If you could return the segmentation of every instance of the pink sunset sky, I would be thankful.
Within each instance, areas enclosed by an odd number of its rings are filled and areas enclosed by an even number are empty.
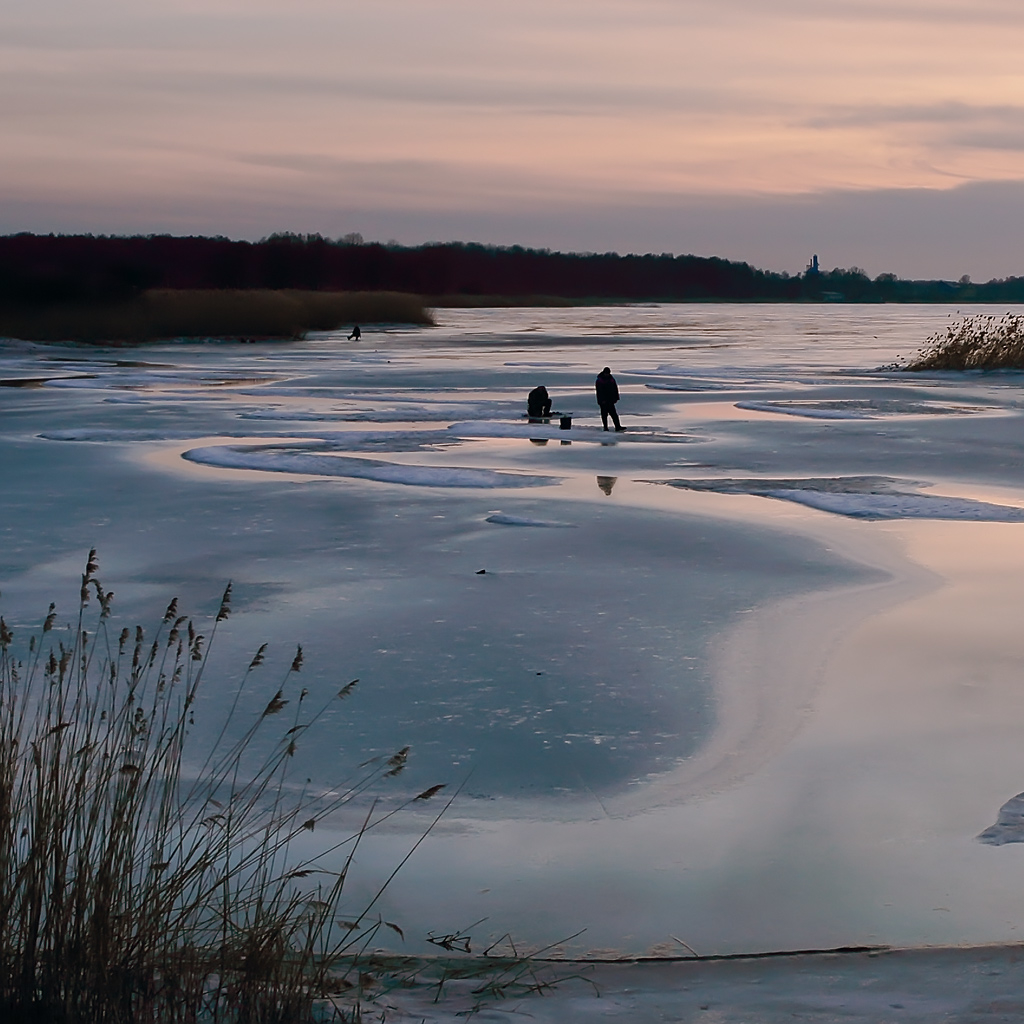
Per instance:
[[[1024,5],[1018,0],[675,0],[145,0],[1,0],[0,232],[197,233],[257,238],[281,229],[412,243],[454,239],[578,250],[689,253],[743,259],[768,269],[799,271],[815,251],[826,268],[854,265],[907,277],[1024,276]]]

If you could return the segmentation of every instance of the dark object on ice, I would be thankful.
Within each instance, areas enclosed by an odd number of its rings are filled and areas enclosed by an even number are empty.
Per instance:
[[[976,838],[981,842],[991,845],[999,845],[1024,842],[1024,793],[1020,793],[1003,804],[999,811],[996,823],[983,831]]]
[[[347,340],[354,340],[358,341],[361,337],[361,330],[358,324],[355,324]]]
[[[542,385],[533,389],[528,396],[528,404],[527,415],[531,418],[538,418],[550,416],[551,412],[552,401],[545,387]]]
[[[597,400],[600,409],[604,431],[608,430],[608,418],[611,417],[616,431],[621,431],[625,429],[621,426],[615,406],[620,396],[616,381],[612,375],[609,367],[605,367],[596,378],[595,385]]]
[[[486,569],[482,569],[477,571],[476,572],[475,574],[481,575],[479,574],[486,574]]]
[[[596,479],[598,487],[607,495],[610,496],[614,486],[617,481],[617,477],[613,476],[606,476],[598,475]]]
[[[559,421],[560,429],[565,430],[571,429],[572,423],[572,415],[561,415]]]

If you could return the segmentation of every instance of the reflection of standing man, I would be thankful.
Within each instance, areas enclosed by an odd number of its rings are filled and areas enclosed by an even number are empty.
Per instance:
[[[619,391],[615,380],[610,371],[610,367],[605,367],[597,377],[595,383],[596,395],[601,414],[604,430],[608,430],[608,419],[610,415],[616,431],[625,431],[625,427],[621,426],[614,404],[619,400]]]

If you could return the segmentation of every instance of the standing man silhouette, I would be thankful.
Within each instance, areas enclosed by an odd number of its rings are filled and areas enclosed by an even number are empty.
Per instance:
[[[627,430],[620,423],[615,406],[620,397],[616,381],[612,375],[609,367],[605,367],[597,377],[595,383],[596,395],[601,414],[604,430],[608,430],[608,419],[610,415],[616,432]]]

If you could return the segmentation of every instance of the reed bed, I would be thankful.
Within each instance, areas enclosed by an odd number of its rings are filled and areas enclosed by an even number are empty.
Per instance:
[[[395,292],[326,292],[291,290],[179,290],[164,289],[146,291],[136,298],[116,303],[82,303],[0,308],[0,335],[34,341],[129,342],[181,338],[224,338],[247,339],[298,338],[310,331],[333,331],[353,324],[382,323],[429,324],[433,321],[419,296]]]
[[[254,1024],[357,1019],[352,997],[361,984],[359,958],[382,928],[401,929],[373,915],[387,879],[369,905],[345,907],[345,881],[362,836],[403,806],[435,796],[438,785],[388,811],[379,810],[366,791],[403,771],[408,749],[360,766],[346,783],[324,794],[293,786],[289,771],[297,747],[327,709],[352,694],[355,680],[339,688],[325,705],[311,709],[309,693],[297,683],[303,661],[300,647],[283,679],[267,685],[257,713],[245,717],[243,693],[260,682],[267,645],[260,647],[244,673],[217,742],[204,754],[190,741],[197,698],[217,631],[230,614],[230,584],[205,634],[172,602],[153,632],[111,626],[112,593],[103,589],[93,551],[81,579],[80,605],[73,623],[58,629],[55,606],[23,643],[0,617],[0,1014],[5,1021],[114,1024],[198,1022]],[[356,799],[368,805],[360,828],[331,849],[334,870],[295,853],[296,839]]]
[[[925,348],[901,368],[913,371],[934,370],[1017,369],[1024,369],[1024,315],[1008,313],[1000,317],[988,314],[957,318],[943,330],[931,336]]]

